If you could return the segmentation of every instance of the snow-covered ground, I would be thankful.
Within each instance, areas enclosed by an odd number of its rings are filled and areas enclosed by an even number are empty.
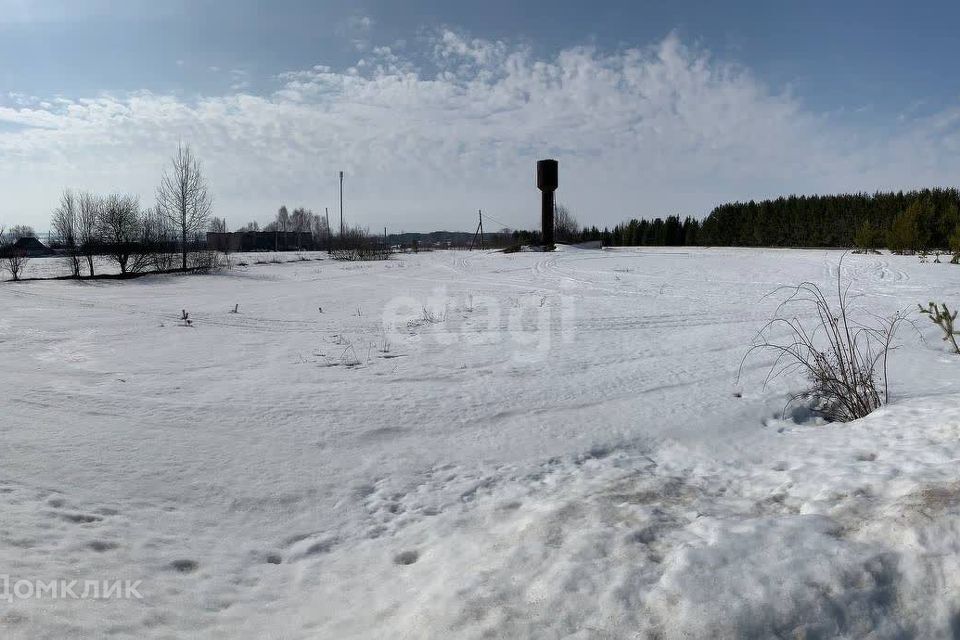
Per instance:
[[[853,424],[819,426],[777,418],[787,396],[803,387],[798,377],[761,385],[770,357],[755,358],[737,384],[740,357],[778,302],[762,296],[781,284],[836,282],[840,252],[692,249],[568,251],[553,254],[441,252],[399,256],[386,263],[343,264],[324,260],[243,267],[219,275],[151,277],[130,281],[1,283],[0,295],[0,572],[9,580],[140,580],[141,598],[13,598],[0,604],[0,638],[432,638],[953,637],[960,632],[960,357],[950,355],[926,319],[902,330],[892,365],[892,404]],[[882,315],[934,299],[960,305],[960,268],[903,257],[850,255],[841,270],[863,308]],[[34,261],[30,269],[55,269],[54,262]],[[187,309],[193,325],[177,320]]]

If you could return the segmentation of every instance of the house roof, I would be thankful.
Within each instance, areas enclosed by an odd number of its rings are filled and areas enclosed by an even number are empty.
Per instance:
[[[12,245],[12,249],[15,250],[27,252],[33,254],[50,254],[54,252],[43,244],[35,237],[21,237]]]

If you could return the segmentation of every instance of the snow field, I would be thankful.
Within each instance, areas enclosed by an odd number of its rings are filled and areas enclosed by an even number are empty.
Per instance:
[[[346,264],[324,261],[260,265],[204,277],[150,277],[126,281],[0,283],[0,432],[2,436],[0,573],[28,579],[140,579],[144,599],[78,600],[14,599],[0,613],[2,637],[274,638],[687,637],[950,637],[960,618],[960,472],[960,367],[925,320],[903,333],[892,365],[894,403],[855,424],[818,426],[780,417],[785,399],[803,386],[795,377],[760,386],[770,358],[752,360],[738,385],[740,358],[778,301],[762,297],[778,286],[807,280],[832,287],[841,253],[824,251],[623,249],[530,254],[443,252],[406,255],[384,263]],[[960,304],[957,268],[890,256],[846,256],[841,270],[862,308],[883,315],[933,299]],[[181,308],[190,312],[191,328],[179,322]]]

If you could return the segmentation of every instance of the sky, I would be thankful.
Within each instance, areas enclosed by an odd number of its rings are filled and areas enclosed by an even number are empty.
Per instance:
[[[960,40],[955,35],[960,3],[746,1],[733,3],[688,1],[346,0],[165,0],[0,0],[0,225],[28,224],[44,231],[63,188],[136,194],[144,207],[153,205],[156,186],[179,142],[189,144],[203,161],[217,213],[233,228],[251,221],[269,222],[281,204],[339,215],[338,172],[343,169],[345,222],[389,231],[472,230],[481,208],[490,227],[536,227],[539,213],[535,160],[552,156],[560,162],[559,200],[585,225],[609,226],[633,216],[705,215],[718,203],[800,193],[850,192],[956,185],[960,174]]]

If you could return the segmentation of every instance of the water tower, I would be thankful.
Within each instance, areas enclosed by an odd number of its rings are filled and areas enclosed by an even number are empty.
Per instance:
[[[542,242],[544,250],[550,251],[554,249],[554,221],[555,199],[554,193],[558,186],[558,163],[554,158],[537,161],[537,185],[542,194],[542,210],[541,214],[542,230]]]

